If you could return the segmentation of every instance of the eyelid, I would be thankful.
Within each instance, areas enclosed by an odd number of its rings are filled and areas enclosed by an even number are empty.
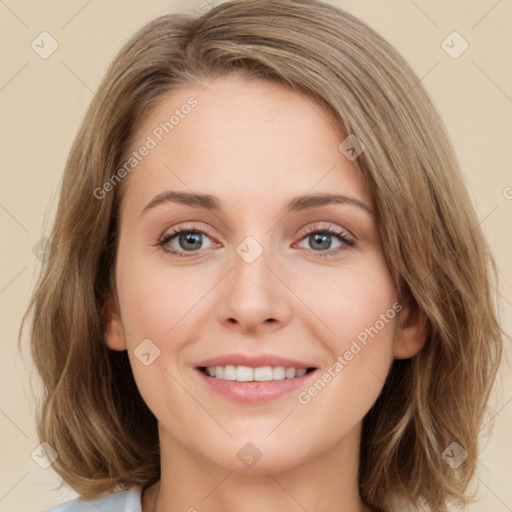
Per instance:
[[[172,255],[182,256],[188,251],[184,251],[173,249],[169,249],[167,245],[172,239],[174,239],[184,232],[189,232],[200,233],[208,238],[212,241],[212,246],[219,245],[212,236],[209,235],[207,231],[193,222],[192,224],[179,224],[170,228],[166,229],[162,235],[158,239],[156,246],[161,248],[168,253]],[[204,249],[197,251],[191,251],[190,255],[202,253]]]
[[[343,237],[347,240],[349,240],[354,243],[358,239],[354,235],[344,228],[339,227],[325,222],[321,222],[315,224],[309,225],[300,232],[300,235],[303,237],[309,234],[317,232],[327,232],[332,234],[336,234]]]
[[[298,248],[301,250],[320,257],[324,258],[337,255],[348,248],[355,246],[356,237],[343,228],[334,226],[324,221],[319,223],[311,224],[300,230],[299,239],[295,244],[301,242],[309,235],[313,233],[325,233],[338,238],[342,246],[338,248],[321,251],[315,251],[311,249]],[[195,255],[203,254],[206,249],[200,249],[196,251],[187,251],[171,249],[166,245],[173,239],[174,239],[184,232],[200,233],[213,241],[212,246],[220,245],[215,238],[209,235],[207,231],[195,224],[189,225],[182,225],[178,225],[166,230],[159,238],[155,245],[159,247],[172,256],[185,257],[192,257]]]

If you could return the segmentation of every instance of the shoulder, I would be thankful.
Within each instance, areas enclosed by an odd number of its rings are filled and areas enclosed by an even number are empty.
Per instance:
[[[135,486],[126,491],[116,492],[110,495],[95,499],[86,501],[76,499],[68,501],[48,509],[43,510],[40,512],[98,512],[99,509],[103,512],[141,512],[141,486]]]

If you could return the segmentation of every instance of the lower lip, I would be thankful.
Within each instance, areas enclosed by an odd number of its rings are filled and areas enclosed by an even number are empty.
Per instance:
[[[256,382],[245,382],[231,381],[210,377],[206,375],[200,370],[196,368],[196,371],[210,389],[232,400],[242,403],[262,403],[275,399],[300,387],[316,372],[312,371],[301,377],[279,380]]]

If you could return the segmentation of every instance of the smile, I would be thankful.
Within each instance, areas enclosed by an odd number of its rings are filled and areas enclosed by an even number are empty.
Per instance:
[[[280,380],[298,378],[302,377],[314,369],[312,368],[299,368],[280,366],[269,366],[253,367],[241,365],[228,365],[224,366],[216,366],[200,367],[199,369],[207,376],[215,379],[219,379],[227,381],[252,382],[278,381]]]

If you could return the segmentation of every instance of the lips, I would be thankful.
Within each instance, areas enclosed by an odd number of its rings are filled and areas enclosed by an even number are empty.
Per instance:
[[[315,368],[314,364],[276,355],[266,354],[255,355],[243,354],[229,354],[201,361],[195,366],[198,368],[202,368],[233,365],[234,366],[243,366],[255,368],[260,367],[277,367],[281,366],[287,368],[306,369]]]
[[[205,385],[214,392],[239,403],[253,404],[270,401],[287,394],[308,382],[316,368],[313,364],[276,355],[266,354],[258,355],[236,354],[231,354],[200,361],[196,367],[197,374]]]

